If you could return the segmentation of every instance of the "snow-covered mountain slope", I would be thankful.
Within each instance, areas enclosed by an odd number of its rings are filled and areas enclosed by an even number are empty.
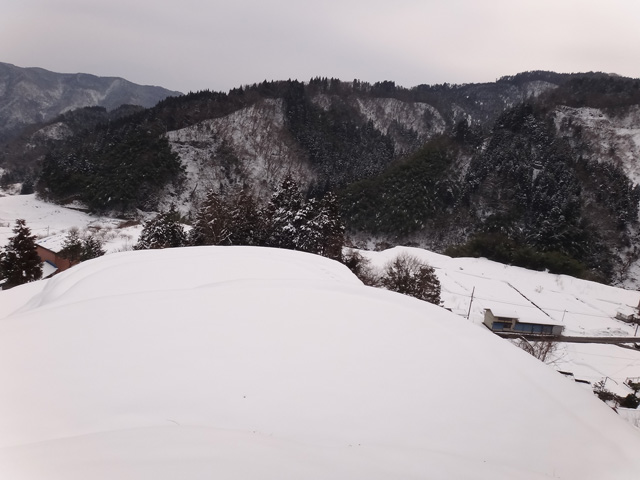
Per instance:
[[[408,130],[422,133],[424,135],[431,135],[444,132],[446,124],[440,113],[432,106],[425,103],[416,102],[414,103],[403,102],[396,99],[388,98],[360,98],[355,100],[360,112],[367,119],[372,121],[377,129],[384,133],[388,133],[395,122]]]
[[[323,258],[297,252],[245,247],[202,247],[114,254],[86,262],[53,278],[0,293],[0,468],[3,477],[15,479],[222,478],[314,478],[581,479],[635,479],[640,469],[640,434],[597,399],[507,342],[439,307],[401,295],[363,286],[344,266]]]
[[[376,129],[394,140],[395,147],[398,152],[408,151],[417,144],[422,144],[435,135],[443,133],[447,126],[445,120],[437,109],[425,102],[407,102],[392,98],[356,97],[348,101],[351,107],[363,118],[367,121],[371,121]],[[340,97],[325,94],[318,94],[313,97],[312,101],[326,111],[332,108],[333,104],[346,101]],[[413,145],[407,143],[407,139],[403,137],[409,132],[416,136]]]
[[[172,149],[177,153],[186,169],[186,183],[179,194],[178,202],[187,205],[198,204],[208,189],[223,191],[245,185],[249,186],[260,199],[266,200],[273,191],[274,187],[280,184],[286,175],[290,175],[301,185],[305,187],[317,179],[318,174],[310,166],[307,155],[293,137],[285,121],[284,102],[282,98],[267,98],[232,113],[203,121],[194,125],[166,133]],[[406,102],[389,98],[363,98],[355,97],[349,101],[357,117],[364,122],[371,121],[375,129],[393,138],[397,151],[408,151],[437,134],[443,133],[446,127],[445,120],[433,106],[418,102]],[[326,111],[332,109],[332,102],[341,102],[345,100],[330,95],[318,94],[312,98],[313,103]],[[176,201],[176,193],[166,197],[166,204]],[[399,133],[408,134],[413,144]]]
[[[623,109],[611,110],[584,107],[578,108],[563,106],[555,108],[555,123],[559,133],[570,141],[585,158],[599,162],[609,162],[621,167],[625,174],[635,186],[640,185],[640,105],[632,105]],[[619,249],[619,255],[623,260],[625,272],[622,276],[626,287],[636,289],[640,287],[640,263],[634,241],[632,245]],[[632,231],[637,239],[637,225]]]
[[[281,99],[266,99],[222,117],[211,119],[167,134],[172,150],[179,155],[186,169],[187,177],[184,189],[183,201],[197,204],[211,188],[220,191],[245,184],[250,185],[253,191],[261,198],[268,198],[275,186],[279,185],[288,173],[302,184],[308,183],[309,170],[284,124],[283,103]]]
[[[560,133],[576,141],[584,142],[588,147],[584,153],[590,158],[611,161],[620,165],[635,185],[640,184],[640,105],[632,105],[625,109],[623,113],[619,111],[615,116],[602,109],[582,107],[578,108],[563,106],[556,108],[555,114],[556,126]]]

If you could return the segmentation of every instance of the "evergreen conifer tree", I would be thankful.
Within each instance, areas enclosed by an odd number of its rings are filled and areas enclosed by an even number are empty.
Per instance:
[[[63,243],[63,249],[59,252],[61,256],[69,260],[74,264],[104,255],[106,253],[102,247],[102,243],[99,239],[92,235],[86,236],[82,238],[77,228],[72,228],[67,234]]]
[[[337,260],[341,260],[344,241],[344,227],[340,218],[336,198],[331,193],[327,193],[320,201],[313,199],[308,200],[298,211],[294,218],[295,232],[293,240],[295,249],[320,255]]]
[[[187,236],[183,227],[179,222],[179,215],[173,204],[168,212],[162,212],[150,221],[146,222],[144,226],[138,242],[134,247],[135,250],[154,249],[158,249],[176,247],[182,247],[187,245]]]
[[[73,263],[78,263],[81,259],[83,250],[83,246],[78,229],[76,228],[71,228],[68,233],[62,245],[63,247],[61,251],[59,252],[61,256],[67,259]]]
[[[221,245],[230,244],[230,240],[231,232],[229,227],[230,221],[228,207],[222,197],[212,190],[209,190],[203,203],[197,213],[193,228],[189,235],[189,244],[194,246],[203,245]]]
[[[337,198],[333,193],[329,192],[322,199],[321,204],[320,215],[318,221],[321,233],[321,242],[320,247],[317,253],[326,257],[336,260],[342,260],[342,250],[344,243],[344,239],[345,227],[341,219],[339,209]]]
[[[267,227],[266,238],[265,242],[267,246],[289,249],[297,249],[297,238],[300,233],[300,226],[304,218],[301,212],[303,201],[302,196],[297,185],[289,175],[284,180],[279,189],[273,194],[269,203],[266,208]]]
[[[105,254],[102,243],[99,239],[92,235],[90,235],[83,240],[82,244],[82,248],[81,261],[85,261],[91,259],[96,258]]]
[[[229,207],[230,227],[231,233],[230,240],[232,245],[263,245],[264,241],[264,222],[255,199],[251,194],[242,190],[235,195],[231,197],[233,204]]]
[[[305,202],[296,183],[288,176],[283,182],[281,186],[273,195],[265,211],[267,230],[265,244],[272,247],[300,250],[325,256],[333,259],[340,260],[342,255],[342,247],[344,243],[344,227],[340,218],[337,201],[333,194],[327,193],[320,201],[312,199]]]
[[[314,199],[310,199],[301,207],[296,216],[296,222],[298,227],[296,230],[294,240],[295,249],[311,253],[321,254],[323,241],[322,232],[323,215],[322,204]]]
[[[13,230],[14,236],[10,238],[8,243],[4,250],[0,259],[0,268],[1,276],[5,278],[7,287],[11,287],[40,279],[42,275],[42,271],[41,260],[37,253],[35,240],[36,236],[31,234],[31,230],[26,225],[26,221],[22,219],[18,219]]]

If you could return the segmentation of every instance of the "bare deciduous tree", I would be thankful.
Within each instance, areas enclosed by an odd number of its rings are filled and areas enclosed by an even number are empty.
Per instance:
[[[547,361],[552,359],[558,344],[551,339],[544,339],[529,341],[522,337],[513,341],[514,344],[539,360],[546,363]]]
[[[392,261],[386,265],[383,275],[380,280],[381,287],[423,300],[438,305],[440,301],[441,286],[433,268],[416,257],[406,253],[402,253]]]

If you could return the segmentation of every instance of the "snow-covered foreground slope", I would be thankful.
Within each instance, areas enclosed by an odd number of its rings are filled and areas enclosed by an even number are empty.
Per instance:
[[[363,286],[344,266],[323,258],[297,252],[245,247],[201,247],[113,254],[83,263],[53,278],[0,293],[0,478],[18,479],[200,479],[219,478],[364,479],[433,478],[460,479],[636,479],[640,470],[640,434],[594,397],[507,342],[445,310],[411,298]]]

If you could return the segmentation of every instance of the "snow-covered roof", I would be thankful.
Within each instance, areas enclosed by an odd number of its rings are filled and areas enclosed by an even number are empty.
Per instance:
[[[484,309],[490,311],[495,317],[515,319],[520,319],[520,314],[516,310],[502,307],[498,306],[492,306]]]
[[[48,278],[54,274],[58,269],[56,266],[47,261],[46,261],[42,263],[42,278],[44,279]]]
[[[621,305],[616,308],[616,314],[621,314],[627,316],[632,316],[638,314],[638,309],[633,307],[624,305]]]
[[[66,238],[66,234],[58,234],[42,238],[36,239],[36,245],[43,247],[55,253],[59,253],[63,249],[63,245]]]

